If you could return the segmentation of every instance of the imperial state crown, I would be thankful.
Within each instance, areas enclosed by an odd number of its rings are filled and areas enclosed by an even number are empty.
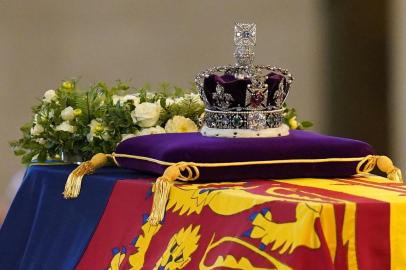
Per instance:
[[[234,29],[234,56],[237,64],[210,68],[196,75],[195,81],[206,107],[203,122],[202,134],[206,136],[229,137],[267,137],[284,136],[289,134],[289,127],[283,123],[283,105],[293,81],[293,77],[288,70],[268,65],[254,65],[254,50],[256,43],[256,24],[236,23]]]

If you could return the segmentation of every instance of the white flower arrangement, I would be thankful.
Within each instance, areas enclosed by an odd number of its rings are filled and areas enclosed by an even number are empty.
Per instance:
[[[198,130],[199,117],[204,112],[204,105],[197,94],[193,93],[194,89],[183,89],[176,87],[172,89],[165,84],[157,91],[153,91],[146,87],[135,89],[121,82],[110,88],[105,83],[100,82],[83,91],[78,90],[77,81],[71,80],[62,83],[58,89],[46,91],[40,104],[33,108],[34,116],[31,122],[22,127],[23,137],[11,144],[16,154],[22,156],[23,163],[30,163],[33,158],[43,161],[47,159],[58,159],[61,153],[82,157],[84,160],[99,152],[107,153],[112,152],[120,141],[131,137],[172,132],[192,132]]]

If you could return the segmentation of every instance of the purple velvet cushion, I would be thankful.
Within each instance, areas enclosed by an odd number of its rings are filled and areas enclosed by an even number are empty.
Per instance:
[[[271,138],[228,138],[206,137],[198,133],[159,134],[136,137],[123,141],[117,146],[116,153],[144,156],[164,161],[173,162],[185,161],[211,163],[268,160],[299,159],[339,158],[354,157],[363,157],[373,153],[373,149],[369,144],[355,140],[329,136],[307,131],[293,130],[288,136]],[[200,168],[201,180],[237,180],[257,178],[280,178],[321,177],[325,178],[346,177],[355,174],[357,162],[336,162],[332,163],[259,165],[213,168]],[[126,168],[155,173],[161,175],[167,167],[144,161],[125,158],[117,158],[119,165]]]

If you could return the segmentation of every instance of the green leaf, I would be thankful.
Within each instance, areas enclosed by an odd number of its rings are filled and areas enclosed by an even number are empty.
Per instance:
[[[47,158],[47,152],[45,151],[41,151],[38,156],[38,160],[41,162],[45,161]]]
[[[17,156],[21,156],[26,154],[26,151],[21,149],[16,149],[14,152],[15,155]]]
[[[309,128],[313,126],[314,124],[312,122],[308,121],[304,121],[302,122],[301,123],[302,127],[305,128]]]
[[[31,163],[34,156],[37,155],[37,152],[33,151],[33,152],[27,154],[22,157],[22,162],[23,164],[27,164]]]
[[[180,97],[184,95],[185,94],[185,90],[182,88],[178,87],[174,87],[174,96],[176,97]]]
[[[167,82],[164,82],[160,83],[159,87],[159,91],[164,92],[164,93],[168,92],[170,88],[170,84]]]

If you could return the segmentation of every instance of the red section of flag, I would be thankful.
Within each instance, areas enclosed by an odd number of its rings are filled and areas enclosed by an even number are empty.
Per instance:
[[[118,181],[115,186],[104,213],[93,237],[86,250],[79,264],[76,269],[81,269],[85,270],[94,269],[105,269],[109,264],[113,256],[113,252],[117,249],[127,248],[132,239],[138,232],[143,222],[142,217],[143,211],[147,214],[152,204],[151,200],[146,197],[147,191],[151,189],[151,181],[145,180],[136,180],[132,181]]]
[[[233,256],[238,263],[243,257],[249,260],[254,266],[269,269],[275,268],[279,262],[294,269],[347,269],[347,244],[342,242],[342,230],[345,208],[343,200],[363,203],[357,205],[356,220],[356,246],[359,269],[390,269],[389,204],[346,194],[317,188],[292,185],[286,182],[252,181],[242,185],[249,193],[270,196],[266,191],[272,187],[277,187],[272,194],[277,200],[264,203],[233,215],[218,215],[208,207],[204,207],[200,214],[195,213],[179,215],[179,210],[174,213],[170,209],[165,216],[164,224],[153,238],[145,255],[144,269],[153,269],[166,252],[171,241],[181,229],[198,228],[198,246],[190,255],[190,260],[183,269],[199,269],[200,263],[209,266],[228,256]],[[123,180],[117,182],[99,225],[80,262],[77,269],[105,269],[109,266],[114,254],[119,252],[127,253],[120,269],[130,269],[128,258],[138,250],[134,245],[138,237],[143,235],[141,228],[145,222],[152,205],[151,180]],[[337,233],[337,247],[335,264],[332,262],[319,219],[315,220],[314,227],[321,244],[319,248],[315,249],[304,246],[298,246],[290,253],[278,248],[272,251],[273,243],[262,243],[263,239],[253,236],[253,219],[272,217],[272,222],[281,227],[290,226],[299,232],[301,228],[295,228],[297,202],[287,201],[293,192],[311,202],[316,202],[321,199],[330,198],[329,202],[334,204]],[[200,192],[211,192],[233,186],[232,183],[201,188]],[[176,257],[169,260],[175,261]]]

